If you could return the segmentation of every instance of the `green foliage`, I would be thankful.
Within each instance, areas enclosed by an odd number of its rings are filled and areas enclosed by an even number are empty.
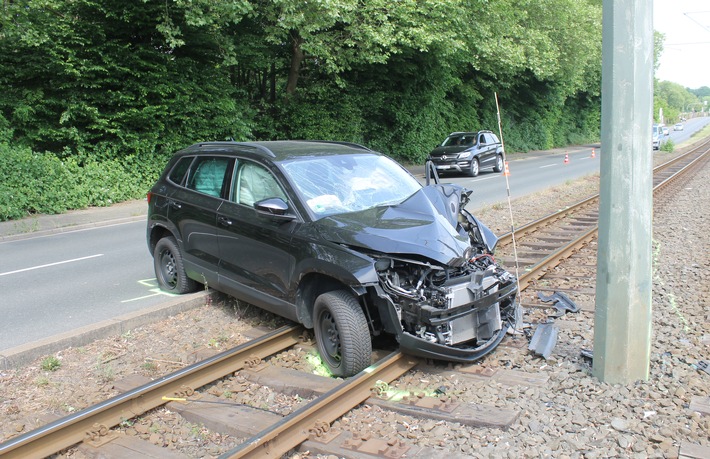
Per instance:
[[[40,368],[45,371],[54,371],[58,370],[61,366],[61,361],[57,357],[53,356],[48,356],[41,361]]]
[[[0,176],[6,177],[0,184],[0,221],[20,218],[33,214],[52,214],[89,206],[104,206],[130,199],[142,198],[158,176],[165,162],[165,157],[142,155],[132,155],[117,159],[108,159],[99,161],[88,157],[82,164],[76,156],[62,158],[52,153],[37,153],[26,147],[11,147],[0,142],[0,155],[4,159],[0,164]]]
[[[161,169],[169,152],[201,140],[300,139],[342,140],[360,143],[409,163],[421,163],[433,147],[454,130],[498,129],[494,94],[499,94],[504,138],[508,151],[524,151],[599,140],[601,53],[601,6],[599,0],[430,0],[393,2],[388,0],[326,0],[315,2],[292,0],[239,0],[227,2],[192,0],[122,2],[115,0],[21,0],[5,3],[0,11],[0,149],[5,160],[0,167],[0,219],[13,219],[36,213],[50,213],[142,197]]]
[[[660,150],[662,151],[669,152],[673,152],[675,145],[672,139],[668,138],[666,141],[661,144]]]

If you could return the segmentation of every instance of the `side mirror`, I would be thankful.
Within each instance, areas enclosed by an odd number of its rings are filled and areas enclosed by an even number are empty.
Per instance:
[[[282,198],[269,198],[256,202],[254,205],[255,210],[261,215],[280,220],[296,220],[296,215],[290,212],[288,204]]]

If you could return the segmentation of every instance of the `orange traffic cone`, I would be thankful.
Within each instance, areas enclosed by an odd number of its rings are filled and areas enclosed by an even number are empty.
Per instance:
[[[569,158],[568,154],[565,154],[564,163],[564,164],[568,164],[569,162]]]
[[[502,175],[506,176],[510,176],[509,168],[509,164],[508,161],[505,161],[504,174]]]
[[[592,151],[591,158],[595,158],[595,150],[593,147]]]

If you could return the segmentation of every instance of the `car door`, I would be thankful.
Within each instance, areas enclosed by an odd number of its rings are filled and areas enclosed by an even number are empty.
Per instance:
[[[284,188],[274,174],[263,165],[249,159],[237,159],[235,164],[230,197],[219,210],[217,217],[217,230],[220,249],[219,282],[225,291],[239,298],[296,321],[295,294],[291,289],[296,262],[300,248],[292,244],[293,233],[300,224],[298,219],[286,221],[282,219],[257,213],[254,206],[257,202],[270,198],[280,198],[287,203],[292,202]]]
[[[495,156],[495,150],[496,146],[495,143],[488,133],[479,133],[479,142],[481,150],[481,157],[480,164],[481,168],[486,168],[494,166]]]
[[[177,230],[185,267],[188,276],[196,279],[208,286],[217,282],[217,274],[219,262],[219,250],[216,227],[217,212],[223,201],[222,197],[229,190],[230,165],[233,159],[223,156],[199,156],[192,162],[184,187],[177,187],[175,192],[168,198],[168,218],[175,226]]]

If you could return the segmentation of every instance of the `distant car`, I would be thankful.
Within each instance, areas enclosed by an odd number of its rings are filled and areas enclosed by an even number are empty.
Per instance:
[[[464,173],[469,176],[476,177],[482,168],[491,168],[496,172],[500,172],[504,169],[503,149],[502,144],[498,138],[493,132],[486,130],[475,132],[455,132],[448,135],[446,139],[429,154],[429,158],[435,166],[439,174],[450,172]]]
[[[683,131],[684,129],[684,125],[681,123],[676,123],[674,127],[674,131]]]
[[[663,142],[664,135],[663,133],[663,129],[662,125],[657,124],[653,124],[652,129],[652,146],[653,150],[659,150]]]
[[[392,159],[361,146],[347,143],[307,141],[267,141],[263,142],[208,142],[196,144],[175,154],[148,195],[147,241],[160,288],[171,293],[185,293],[209,286],[313,329],[321,358],[333,375],[348,377],[371,365],[371,336],[393,335],[403,352],[427,358],[470,363],[493,351],[519,316],[517,278],[498,265],[492,255],[498,238],[466,209],[471,191],[454,184],[429,183],[425,186]]]
[[[662,125],[662,131],[664,136],[668,136],[670,132],[668,127],[664,125]]]

